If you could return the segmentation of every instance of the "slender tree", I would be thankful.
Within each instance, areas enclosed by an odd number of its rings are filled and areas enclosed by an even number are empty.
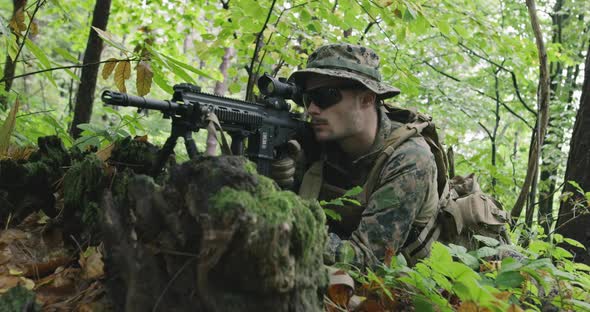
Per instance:
[[[100,56],[103,48],[103,42],[96,32],[91,28],[83,60],[84,65],[81,75],[81,81],[76,96],[73,121],[70,130],[72,137],[77,138],[80,136],[81,130],[76,127],[80,124],[89,122],[91,117],[97,78],[99,67]],[[93,13],[92,26],[106,31],[111,5],[111,0],[97,0]]]
[[[4,91],[8,92],[12,87],[13,77],[15,73],[16,65],[16,60],[12,60],[9,54],[7,53],[4,67],[3,76],[5,80],[4,83]],[[26,3],[26,0],[13,0],[13,11],[12,15],[11,20],[14,20],[20,10],[24,10],[24,7]],[[0,108],[4,109],[6,106],[6,95],[0,95]]]
[[[590,153],[590,45],[586,55],[584,82],[583,85],[582,95],[573,130],[565,177],[565,181],[574,181],[586,192],[590,191]],[[574,239],[582,243],[587,249],[571,248],[576,254],[575,260],[590,264],[590,254],[587,252],[590,247],[590,214],[588,213],[590,208],[590,203],[586,197],[570,183],[566,183],[563,191],[573,193],[573,195],[569,200],[562,202],[559,212],[559,216],[557,222],[557,232],[563,235]]]

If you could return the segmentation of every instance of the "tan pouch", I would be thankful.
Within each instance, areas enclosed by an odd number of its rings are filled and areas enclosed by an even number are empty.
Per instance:
[[[485,194],[481,192],[476,192],[456,199],[455,201],[460,212],[463,226],[468,228],[472,228],[482,224],[501,226],[505,224],[507,220],[507,213],[496,206],[493,200]]]

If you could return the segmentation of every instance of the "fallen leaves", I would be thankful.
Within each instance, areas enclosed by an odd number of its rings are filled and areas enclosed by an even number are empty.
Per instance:
[[[74,261],[76,257],[70,250],[65,249],[60,229],[52,227],[46,216],[39,213],[34,213],[26,218],[16,227],[0,231],[0,294],[8,293],[11,289],[19,286],[35,292],[35,302],[41,306],[43,311],[100,311],[105,310],[104,287],[101,280],[105,277],[102,250],[102,246],[89,247],[78,255],[78,262]]]

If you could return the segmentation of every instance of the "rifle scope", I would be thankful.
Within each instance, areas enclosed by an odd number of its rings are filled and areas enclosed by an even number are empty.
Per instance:
[[[288,82],[285,78],[275,78],[271,76],[267,73],[259,78],[257,84],[259,89],[262,94],[271,97],[279,97],[285,99],[291,99],[297,104],[301,103],[301,91],[299,87],[292,82]]]

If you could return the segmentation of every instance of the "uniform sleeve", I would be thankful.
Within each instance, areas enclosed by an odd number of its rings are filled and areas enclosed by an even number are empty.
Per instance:
[[[431,202],[432,196],[437,196],[436,177],[436,165],[430,151],[410,140],[400,146],[388,161],[382,170],[377,187],[370,197],[362,215],[362,218],[358,227],[352,234],[349,240],[342,240],[330,237],[332,248],[336,253],[335,260],[339,262],[347,262],[360,267],[375,267],[399,252],[402,248],[412,227],[414,221],[427,202]]]

